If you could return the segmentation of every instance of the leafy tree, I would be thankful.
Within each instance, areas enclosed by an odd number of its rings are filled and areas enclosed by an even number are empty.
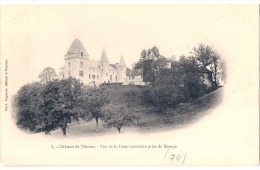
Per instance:
[[[99,119],[103,117],[104,116],[101,109],[105,104],[109,102],[108,95],[104,88],[85,88],[83,94],[82,107],[84,110],[83,114],[81,114],[81,118],[84,120],[90,120],[94,118],[96,122],[96,130],[98,130],[98,125]]]
[[[143,66],[143,62],[144,61],[140,60],[139,61],[133,64],[133,69],[141,69]]]
[[[138,69],[143,68],[143,64],[146,58],[147,59],[152,53],[156,58],[156,59],[160,57],[161,56],[159,51],[158,47],[154,46],[153,47],[147,50],[143,49],[145,50],[142,50],[140,58],[138,62],[136,64],[135,62],[134,69]]]
[[[110,128],[110,127],[114,127],[117,128],[118,132],[120,133],[121,128],[124,126],[130,126],[134,124],[134,116],[130,113],[129,113],[127,108],[125,105],[121,104],[116,104],[110,103],[102,108],[102,111],[105,116],[104,115],[103,119],[105,123],[104,126]]]
[[[137,106],[128,108],[129,112],[134,116],[132,117],[136,120],[136,124],[139,125],[139,120],[143,117],[140,115],[142,115],[146,112],[146,108],[143,106],[141,106],[140,104]]]
[[[41,93],[44,87],[45,86],[40,83],[36,82],[28,84],[27,84],[21,87],[19,91],[17,93],[14,100],[15,101],[16,117],[16,125],[22,129],[29,130],[33,132],[37,132],[41,127],[40,126],[40,120],[39,120],[41,113],[39,106],[43,101],[42,96],[41,98]]]
[[[158,47],[154,46],[151,48],[151,53],[153,53],[157,58],[161,56],[159,51]]]
[[[144,66],[143,69],[143,78],[144,82],[148,82],[152,84],[154,86],[156,83],[159,77],[161,71],[167,68],[166,65],[167,67],[167,62],[168,62],[167,59],[162,56],[161,57],[165,60],[167,60],[165,61],[159,60],[159,59],[155,61],[153,60],[148,60],[144,61],[143,66]]]
[[[211,47],[207,45],[203,44],[199,44],[198,48],[194,47],[192,52],[191,52],[193,56],[200,65],[206,69],[210,70],[212,72],[211,81],[214,88],[215,86],[215,89],[218,85],[218,77],[222,77],[222,75],[225,71],[223,66],[222,68],[223,63],[223,59],[222,61],[218,53]]]
[[[146,59],[147,53],[145,49],[141,52],[140,62],[141,61],[142,61]]]
[[[40,107],[42,114],[42,120],[45,132],[48,132],[57,128],[61,128],[64,136],[66,136],[66,130],[68,127],[68,123],[71,123],[72,120],[79,120],[79,116],[82,114],[83,110],[80,105],[80,101],[83,90],[82,85],[79,81],[73,78],[61,80],[55,80],[47,83],[45,87],[42,92],[42,96],[44,101]]]
[[[207,68],[207,66],[209,66],[212,62],[213,50],[210,46],[203,44],[199,44],[198,48],[194,47],[192,52],[191,52],[198,62],[199,63],[205,68]]]
[[[54,69],[50,67],[48,67],[44,69],[39,76],[41,82],[46,84],[46,83],[55,79],[56,79],[57,75]]]
[[[219,85],[219,81],[218,83],[219,78],[225,78],[225,72],[224,61],[221,59],[219,54],[215,51],[213,55],[212,56],[212,62],[210,66],[210,68],[212,71],[213,85],[214,87],[218,87]]]
[[[204,81],[204,75],[206,70],[206,74],[211,74],[211,72],[200,67],[197,63],[195,58],[194,57],[190,57],[186,58],[185,56],[181,56],[179,60],[178,66],[175,66],[176,69],[175,72],[179,72],[180,76],[181,85],[185,88],[187,92],[189,97],[189,101],[191,101],[196,98],[200,97],[201,95],[205,94],[207,88],[203,81]]]

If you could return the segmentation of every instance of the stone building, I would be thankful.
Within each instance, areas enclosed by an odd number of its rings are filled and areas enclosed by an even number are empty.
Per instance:
[[[136,69],[132,70],[127,67],[124,60],[123,56],[121,56],[119,63],[111,64],[104,48],[102,52],[101,56],[99,61],[91,60],[90,56],[84,47],[79,39],[75,39],[72,43],[67,52],[64,58],[65,60],[65,65],[61,68],[60,75],[61,78],[66,78],[73,77],[79,80],[86,85],[97,86],[103,83],[115,83],[132,84],[136,84],[140,85],[144,84],[143,80],[142,75],[143,74],[141,69]]]

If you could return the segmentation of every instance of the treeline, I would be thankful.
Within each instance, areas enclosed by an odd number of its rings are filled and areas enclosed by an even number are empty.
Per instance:
[[[142,50],[140,60],[136,63],[135,68],[143,67],[144,73],[143,78],[146,83],[150,84],[150,86],[144,89],[143,94],[145,104],[153,106],[161,113],[166,114],[168,109],[173,109],[180,103],[190,102],[195,99],[205,94],[218,88],[222,84],[220,83],[225,77],[225,66],[223,61],[218,53],[211,47],[207,45],[203,44],[199,44],[199,46],[192,49],[190,56],[180,56],[178,60],[174,58],[167,59],[161,55],[158,48],[154,46],[153,48],[146,50]]]
[[[97,131],[100,123],[98,122],[102,121],[102,125],[107,128],[113,127],[117,128],[119,134],[122,127],[138,124],[138,120],[144,109],[140,107],[131,107],[139,105],[142,98],[140,88],[132,85],[126,86],[119,84],[101,87],[93,87],[85,86],[76,79],[72,78],[61,80],[56,79],[45,83],[35,82],[27,84],[20,88],[15,97],[14,104],[14,109],[16,113],[16,123],[19,128],[24,130],[28,130],[34,133],[41,132],[45,132],[45,134],[50,134],[50,132],[57,129],[60,129],[65,137],[68,124],[74,121],[79,122],[80,120],[89,121],[95,119]]]

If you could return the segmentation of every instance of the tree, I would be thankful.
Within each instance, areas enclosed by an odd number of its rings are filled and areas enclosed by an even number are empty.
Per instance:
[[[96,122],[96,129],[98,132],[98,125],[99,119],[103,117],[103,114],[101,109],[105,104],[109,102],[108,95],[104,88],[85,88],[83,94],[83,98],[81,103],[84,110],[83,114],[81,114],[81,118],[88,121],[94,118]]]
[[[16,117],[16,123],[19,128],[32,131],[33,132],[37,132],[41,128],[40,119],[41,112],[39,108],[39,106],[43,101],[41,94],[42,91],[44,87],[41,83],[35,82],[33,83],[27,84],[21,87],[19,91],[17,93],[14,100],[15,101]]]
[[[158,80],[156,83],[150,90],[149,96],[150,96],[152,104],[158,108],[159,112],[166,114],[168,109],[171,108],[175,108],[179,103],[184,102],[186,101],[187,97],[187,92],[186,92],[184,87],[181,83],[181,78],[180,80],[181,73],[179,72],[174,72],[174,70],[168,69],[164,69],[166,70],[161,70],[159,77],[158,75]]]
[[[212,73],[211,80],[213,87],[217,88],[218,86],[218,77],[221,77],[221,74],[224,74],[225,70],[224,71],[224,67],[222,67],[223,63],[223,59],[222,61],[218,53],[211,47],[207,45],[203,44],[199,44],[198,48],[194,47],[192,52],[191,52],[193,56],[200,65],[206,69],[210,70]]]
[[[225,73],[224,63],[222,59],[221,59],[219,54],[215,51],[214,52],[212,56],[212,62],[210,66],[211,71],[212,69],[213,76],[212,74],[213,81],[213,85],[214,87],[218,87],[219,85],[219,81],[218,83],[219,79],[220,79],[225,76],[224,73],[225,75],[224,71]]]
[[[161,56],[161,58],[155,61],[156,60],[148,60],[143,62],[143,78],[144,82],[148,82],[152,84],[153,86],[155,85],[157,81],[161,71],[165,69],[167,69],[167,62],[169,62],[165,57]]]
[[[125,105],[117,103],[117,104],[110,103],[102,108],[102,111],[104,115],[103,119],[105,123],[104,126],[110,128],[110,127],[114,127],[117,128],[118,132],[120,133],[122,127],[125,126],[130,126],[134,124],[134,116],[130,113],[129,113],[127,108]]]
[[[42,96],[44,101],[40,107],[42,114],[42,120],[45,132],[48,132],[57,128],[61,128],[64,136],[66,136],[66,130],[68,127],[68,123],[71,123],[72,120],[78,120],[83,111],[81,107],[80,102],[81,96],[83,92],[82,84],[77,80],[73,78],[61,80],[55,80],[47,83],[45,87],[42,92]]]
[[[207,68],[207,66],[209,66],[212,62],[213,50],[210,46],[203,44],[199,44],[198,48],[194,47],[192,52],[191,52],[194,57],[196,57],[196,59],[198,62],[199,63],[205,68]]]
[[[143,64],[146,58],[147,59],[152,53],[156,58],[156,59],[160,57],[161,56],[159,51],[158,47],[154,46],[153,47],[147,50],[143,49],[145,50],[142,50],[140,58],[138,62],[136,64],[135,62],[134,69],[138,69],[143,68]]]
[[[145,49],[143,50],[142,50],[140,58],[140,61],[142,61],[146,59],[147,53]]]
[[[50,67],[48,67],[44,69],[39,76],[41,82],[46,84],[46,83],[55,79],[56,79],[57,75],[54,69]]]
[[[158,47],[154,46],[151,48],[151,53],[153,53],[157,58],[161,56],[159,51]]]
[[[178,69],[175,71],[179,71],[181,83],[185,88],[187,92],[189,97],[189,101],[193,101],[192,100],[201,96],[204,94],[207,88],[203,81],[204,81],[205,77],[204,78],[205,71],[208,71],[210,75],[212,73],[208,70],[205,70],[199,66],[194,57],[189,57],[181,56],[178,65],[174,67]]]

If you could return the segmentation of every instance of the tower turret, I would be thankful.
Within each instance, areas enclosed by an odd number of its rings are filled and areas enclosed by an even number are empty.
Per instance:
[[[123,56],[121,56],[120,61],[117,67],[118,71],[118,81],[124,83],[126,82],[126,66]]]
[[[100,83],[105,83],[109,82],[109,62],[105,49],[103,49],[100,60],[99,65],[100,63]]]
[[[80,79],[80,81],[85,83],[86,82],[88,81],[87,70],[88,70],[87,68],[88,66],[86,61],[89,60],[89,55],[79,39],[76,38],[72,43],[65,56],[64,79],[65,78],[73,77],[79,79]]]

